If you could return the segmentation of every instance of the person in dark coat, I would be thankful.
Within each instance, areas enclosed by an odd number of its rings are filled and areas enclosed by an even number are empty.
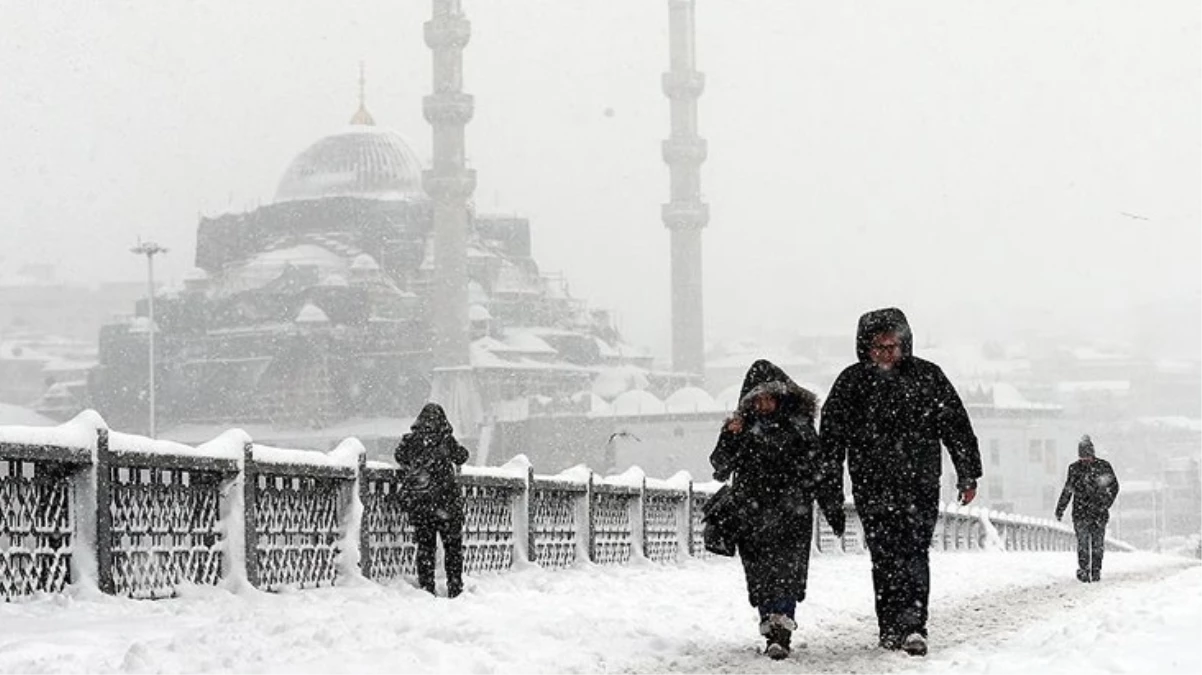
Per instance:
[[[799,386],[776,365],[761,359],[752,365],[744,378],[738,408],[723,426],[710,459],[716,481],[734,478],[730,489],[743,523],[735,543],[745,571],[749,602],[759,610],[760,631],[767,641],[765,653],[775,659],[785,658],[789,652],[796,605],[805,598],[815,499],[831,527],[841,536],[845,527],[841,476],[828,476],[829,461],[823,455],[814,423],[818,397]]]
[[[414,529],[417,548],[416,563],[419,587],[435,595],[435,556],[436,536],[441,537],[444,550],[448,597],[457,597],[462,591],[463,556],[462,545],[462,532],[464,521],[464,499],[456,477],[456,467],[467,462],[470,453],[453,437],[453,430],[442,407],[436,403],[427,403],[411,426],[410,433],[405,434],[395,452],[401,484],[400,489]]]
[[[977,439],[958,393],[938,366],[913,355],[911,330],[901,309],[889,308],[869,312],[860,317],[856,340],[858,362],[844,369],[833,385],[822,411],[821,440],[840,466],[846,456],[855,505],[862,522],[871,559],[880,644],[887,649],[902,649],[912,655],[924,655],[927,650],[927,626],[930,583],[929,548],[938,516],[942,444],[948,448],[958,479],[960,503],[967,504],[973,499],[982,470]]]
[[[1069,501],[1073,501],[1072,520],[1078,543],[1078,562],[1077,579],[1082,582],[1096,582],[1100,580],[1100,573],[1105,546],[1105,531],[1109,516],[1109,509],[1117,497],[1120,488],[1118,479],[1110,463],[1097,457],[1091,437],[1084,435],[1078,446],[1079,460],[1069,465],[1066,482],[1058,501],[1055,513],[1057,520],[1061,519]]]

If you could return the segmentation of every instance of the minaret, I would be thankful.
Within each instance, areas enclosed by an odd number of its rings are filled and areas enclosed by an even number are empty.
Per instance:
[[[470,38],[470,24],[464,16],[460,0],[432,0],[432,19],[424,24],[424,40],[433,52],[433,93],[423,98],[423,114],[433,129],[433,166],[423,173],[423,188],[433,202],[434,237],[433,328],[434,365],[440,368],[469,365],[469,334],[467,288],[467,237],[469,222],[468,200],[474,192],[476,181],[475,171],[465,167],[465,147],[464,128],[473,116],[474,104],[472,96],[462,92],[462,52]]]
[[[697,100],[704,89],[704,75],[695,69],[695,49],[694,0],[669,0],[670,29],[670,69],[663,77],[663,89],[670,101],[670,137],[662,144],[662,155],[670,170],[670,201],[662,207],[662,221],[670,231],[671,267],[672,366],[674,371],[704,375],[704,351],[701,234],[709,219],[709,208],[700,198],[700,166],[707,154],[706,141],[698,135]]]

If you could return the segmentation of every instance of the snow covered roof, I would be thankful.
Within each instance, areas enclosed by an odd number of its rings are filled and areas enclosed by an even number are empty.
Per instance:
[[[554,355],[559,353],[553,348],[540,338],[532,333],[523,331],[511,331],[506,332],[505,339],[505,343],[510,348],[509,351],[527,354],[533,354]]]
[[[469,321],[477,322],[480,321],[489,321],[493,318],[487,308],[480,304],[472,304],[469,308]]]
[[[1008,383],[999,383],[992,384],[991,389],[992,404],[994,408],[1012,410],[1057,410],[1062,408],[1058,405],[1043,403],[1035,403],[1026,399],[1016,387]]]
[[[1181,416],[1145,416],[1137,419],[1138,423],[1148,426],[1157,426],[1174,428],[1196,432],[1202,432],[1202,419],[1192,418]]]
[[[648,373],[645,369],[629,365],[607,366],[596,369],[598,373],[592,384],[591,390],[598,395],[606,399],[612,399],[629,390],[639,390],[646,389],[650,384]]]
[[[1124,380],[1101,380],[1097,381],[1071,381],[1058,383],[1056,387],[1058,391],[1065,393],[1094,392],[1098,392],[1102,391],[1114,393],[1127,393],[1131,387],[1130,381]]]
[[[598,348],[600,356],[604,358],[615,358],[620,356],[620,352],[605,341],[599,338],[594,338]]]
[[[31,409],[20,406],[4,403],[0,403],[0,426],[14,426],[44,427],[57,426],[57,422],[36,412]]]

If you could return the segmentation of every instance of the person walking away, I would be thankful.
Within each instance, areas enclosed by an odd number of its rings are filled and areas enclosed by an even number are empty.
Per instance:
[[[939,512],[939,489],[942,466],[940,445],[946,446],[955,469],[960,504],[971,503],[982,471],[977,439],[962,400],[939,366],[913,355],[912,332],[903,311],[894,307],[867,312],[859,320],[856,339],[857,362],[844,369],[832,386],[821,416],[821,442],[837,461],[840,474],[846,457],[856,509],[861,519],[870,555],[880,646],[918,656],[927,654],[930,582],[929,549]]]
[[[750,604],[758,609],[761,635],[766,638],[765,655],[780,660],[789,655],[797,604],[805,599],[815,499],[835,533],[842,537],[845,523],[841,474],[828,476],[829,458],[824,457],[815,426],[817,396],[796,384],[785,372],[767,360],[756,360],[745,375],[737,410],[725,421],[710,459],[716,481],[732,479],[731,494],[743,521],[736,538],[736,547],[743,565]]]
[[[399,492],[414,528],[417,549],[416,562],[419,587],[436,595],[435,581],[436,537],[440,537],[443,545],[448,597],[454,598],[463,591],[463,566],[462,533],[464,521],[464,498],[457,480],[457,467],[467,461],[470,453],[454,438],[452,426],[438,403],[427,403],[400,442],[395,452],[400,480]]]
[[[1114,502],[1120,489],[1117,477],[1110,463],[1096,457],[1094,445],[1089,435],[1084,435],[1078,445],[1078,460],[1069,465],[1065,484],[1055,510],[1056,519],[1060,521],[1071,499],[1073,504],[1072,519],[1078,543],[1078,559],[1077,580],[1087,583],[1100,581],[1100,574],[1105,546],[1105,531],[1109,516],[1109,509]]]

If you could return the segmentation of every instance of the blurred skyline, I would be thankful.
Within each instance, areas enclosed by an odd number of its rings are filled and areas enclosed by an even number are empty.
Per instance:
[[[1197,357],[1202,338],[1202,12],[1197,2],[951,2],[832,4],[698,0],[697,57],[708,84],[699,102],[700,130],[710,144],[701,182],[712,216],[704,237],[706,335],[711,342],[749,336],[768,341],[799,333],[852,334],[860,312],[886,304],[905,308],[920,340],[1097,339]],[[178,280],[193,266],[197,218],[267,204],[288,162],[315,140],[344,126],[357,107],[359,61],[367,63],[367,106],[379,125],[397,129],[428,162],[431,130],[421,115],[421,97],[430,91],[430,54],[421,37],[429,2],[110,2],[97,4],[19,1],[0,4],[0,81],[0,266],[53,262],[65,280],[141,280],[145,267],[127,250],[140,235],[171,248],[158,267],[165,281]],[[628,340],[668,355],[668,235],[659,218],[669,179],[659,148],[668,131],[668,103],[659,86],[668,61],[667,0],[596,3],[464,0],[474,34],[465,54],[465,90],[476,97],[476,116],[467,128],[468,157],[478,173],[477,210],[529,216],[535,256],[544,272],[563,272],[574,295],[615,313]]]

